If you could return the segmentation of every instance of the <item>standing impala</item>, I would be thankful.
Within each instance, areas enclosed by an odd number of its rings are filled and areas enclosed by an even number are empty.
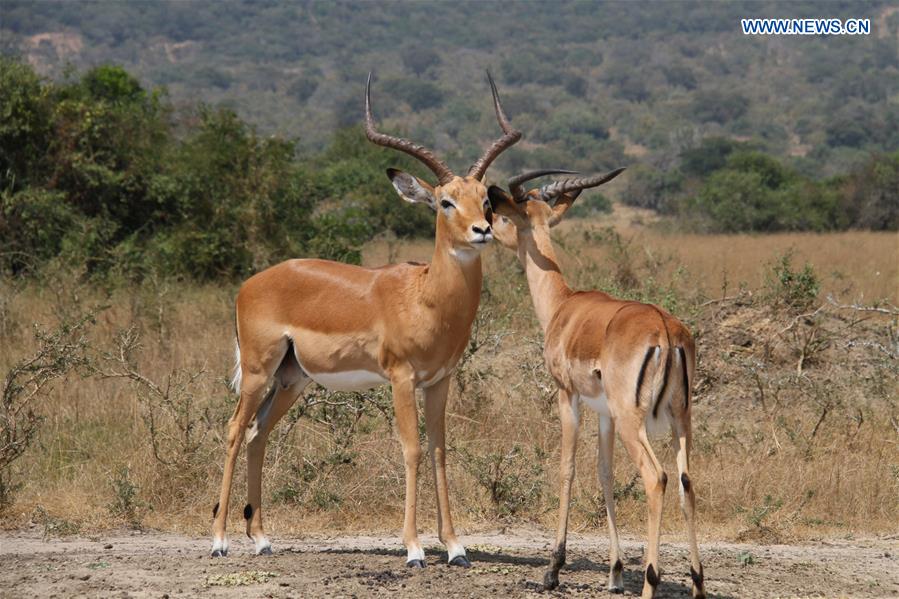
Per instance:
[[[693,597],[704,597],[703,577],[694,528],[695,499],[688,468],[691,443],[690,383],[695,367],[695,346],[689,331],[677,319],[656,306],[618,299],[599,291],[575,292],[564,282],[548,231],[559,222],[583,189],[595,187],[616,177],[624,168],[605,175],[560,181],[525,193],[521,184],[542,175],[572,171],[536,171],[513,178],[509,183],[511,195],[493,185],[488,192],[494,212],[502,217],[493,221],[497,241],[516,251],[525,270],[536,313],[544,332],[546,363],[559,388],[559,406],[562,428],[560,510],[557,538],[543,586],[551,590],[558,585],[558,572],[565,562],[570,491],[574,472],[580,401],[599,415],[599,471],[607,512],[611,544],[609,590],[623,592],[622,562],[615,522],[612,466],[615,428],[645,484],[649,515],[643,598],[651,598],[660,580],[658,553],[663,500],[667,478],[648,441],[647,430],[670,424],[677,458],[681,504],[689,533]]]
[[[261,476],[266,440],[275,423],[287,412],[310,381],[335,390],[360,390],[391,383],[397,427],[402,446],[406,481],[403,535],[409,567],[425,567],[425,556],[417,535],[416,520],[417,469],[420,456],[415,390],[422,389],[427,434],[437,493],[439,538],[448,549],[448,563],[468,567],[465,549],[454,533],[449,504],[445,467],[445,412],[450,376],[467,343],[478,305],[482,279],[480,252],[492,238],[487,190],[481,179],[496,156],[518,141],[522,134],[512,128],[502,108],[493,82],[488,74],[497,118],[504,133],[469,170],[466,177],[455,176],[448,166],[421,145],[376,131],[371,111],[369,74],[365,100],[365,132],[371,142],[410,154],[425,164],[439,179],[436,186],[393,168],[386,172],[400,196],[408,202],[428,204],[437,213],[435,250],[430,264],[405,263],[373,269],[316,259],[289,260],[256,274],[242,285],[236,303],[238,346],[234,385],[241,395],[228,429],[227,453],[220,498],[213,511],[213,556],[227,555],[225,530],[233,472],[245,431],[247,435],[248,502],[244,510],[248,536],[254,541],[256,554],[271,554],[271,545],[264,535],[261,512]]]

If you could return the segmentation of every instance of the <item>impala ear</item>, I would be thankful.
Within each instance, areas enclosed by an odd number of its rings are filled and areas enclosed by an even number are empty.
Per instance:
[[[558,198],[552,209],[552,214],[548,222],[549,226],[552,227],[556,226],[562,219],[564,215],[582,192],[582,189],[578,189],[564,194]]]
[[[491,185],[488,189],[488,197],[491,208],[494,213],[498,215],[507,217],[515,222],[521,217],[520,209],[512,197],[503,189],[495,185]]]
[[[416,177],[398,169],[388,168],[386,173],[399,195],[406,201],[412,203],[426,203],[432,210],[436,211],[436,199],[434,193],[434,189],[431,185]]]

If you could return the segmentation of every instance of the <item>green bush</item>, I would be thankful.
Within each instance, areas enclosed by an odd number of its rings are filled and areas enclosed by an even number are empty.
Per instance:
[[[589,192],[579,197],[567,213],[569,217],[580,218],[595,217],[604,214],[610,214],[612,211],[612,202],[605,196],[598,192],[589,193]]]
[[[429,235],[433,229],[433,214],[417,206],[410,206],[397,197],[383,171],[390,165],[420,173],[422,168],[411,159],[369,144],[358,127],[336,135],[330,147],[320,154],[298,157],[292,140],[260,136],[231,110],[199,105],[182,128],[171,120],[171,109],[162,94],[142,89],[137,80],[119,67],[96,67],[79,80],[58,84],[41,82],[29,67],[4,59],[0,64],[0,101],[10,117],[0,127],[4,179],[0,192],[0,269],[14,273],[27,272],[54,258],[84,267],[91,276],[117,275],[135,279],[156,272],[202,280],[241,277],[289,257],[310,255],[359,263],[362,242],[386,228],[401,236]],[[441,96],[432,84],[413,84],[421,93]],[[413,103],[424,101],[412,92]]]

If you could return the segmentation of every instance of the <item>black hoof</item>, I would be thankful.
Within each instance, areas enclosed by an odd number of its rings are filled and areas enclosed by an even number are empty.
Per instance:
[[[414,559],[406,562],[406,567],[420,569],[427,567],[425,561],[420,559]]]
[[[262,548],[258,554],[258,555],[262,555],[267,556],[273,555],[273,552],[271,546],[267,546],[263,548]]]
[[[625,593],[623,587],[612,587],[608,589],[611,594],[621,594]]]
[[[544,590],[552,590],[558,587],[559,583],[558,572],[551,570],[545,573],[544,578],[543,584]]]
[[[226,557],[227,555],[227,550],[218,549],[214,549],[211,554],[211,557],[215,558],[222,557]]]
[[[470,568],[471,564],[466,556],[461,555],[455,557],[447,563],[451,566],[458,566],[464,568]]]

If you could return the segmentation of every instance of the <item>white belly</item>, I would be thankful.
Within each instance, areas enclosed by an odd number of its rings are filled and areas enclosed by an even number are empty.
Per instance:
[[[331,390],[342,391],[361,391],[385,384],[389,381],[378,373],[365,370],[354,370],[350,371],[321,373],[307,373],[313,381],[326,388]]]
[[[588,407],[602,416],[608,418],[611,416],[609,410],[606,394],[602,392],[596,397],[589,397],[581,394],[580,398]]]

